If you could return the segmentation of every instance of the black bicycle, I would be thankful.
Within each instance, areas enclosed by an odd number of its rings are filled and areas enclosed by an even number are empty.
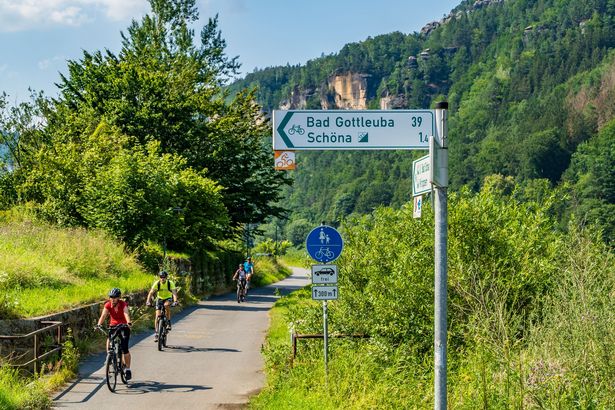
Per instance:
[[[120,333],[123,328],[129,327],[125,323],[105,329],[98,326],[97,327],[100,331],[107,335],[107,336],[110,341],[110,349],[107,355],[105,365],[105,369],[106,383],[110,391],[114,392],[116,388],[118,375],[119,375],[123,384],[128,384],[125,373],[125,366],[121,358],[121,338]]]
[[[243,302],[245,302],[247,280],[244,278],[240,279],[237,279],[237,301],[238,303]]]
[[[158,327],[156,335],[158,339],[157,342],[158,350],[161,351],[167,346],[167,337],[170,330],[170,322],[167,318],[166,311],[167,308],[164,304],[162,310],[161,315],[158,320]],[[169,308],[174,306],[170,305]]]

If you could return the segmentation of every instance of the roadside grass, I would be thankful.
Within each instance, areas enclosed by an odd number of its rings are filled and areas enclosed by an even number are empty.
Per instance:
[[[43,384],[35,381],[31,381],[21,376],[17,370],[7,367],[0,367],[0,408],[8,410],[29,408],[32,409],[46,409],[51,407],[51,400],[45,392]]]
[[[462,345],[450,336],[448,359],[448,404],[450,408],[461,409],[491,408],[495,409],[516,408],[615,409],[615,254],[595,238],[571,230],[553,258],[558,274],[550,290],[542,294],[540,310],[529,324],[502,301],[502,295],[492,291],[490,308],[465,325],[466,344]],[[408,341],[396,347],[380,339],[358,340],[330,338],[328,374],[325,378],[323,343],[319,339],[298,340],[297,355],[293,361],[289,331],[292,325],[298,333],[314,333],[322,330],[322,307],[310,299],[309,291],[305,289],[279,299],[271,312],[271,326],[263,349],[266,365],[267,383],[261,393],[250,401],[250,409],[424,409],[433,408],[433,357],[431,351],[419,351]],[[329,333],[343,332],[334,325],[344,326],[344,319],[331,301]],[[424,334],[425,340],[433,340],[433,335],[428,332]],[[382,297],[373,293],[365,298]]]
[[[291,270],[273,257],[265,256],[255,258],[254,263],[254,268],[255,274],[252,280],[253,286],[259,287],[268,285],[280,281],[291,274]]]
[[[134,255],[127,253],[123,245],[100,232],[77,229],[64,229],[38,222],[19,221],[0,224],[0,306],[0,314],[3,318],[36,316],[59,311],[77,305],[102,300],[111,287],[119,287],[124,293],[128,293],[146,289],[153,278],[139,264]]]
[[[305,268],[309,268],[311,263],[311,259],[307,253],[304,249],[289,248],[285,254],[280,256],[279,258],[284,265],[289,266],[296,266]]]
[[[69,339],[64,343],[62,357],[60,361],[44,363],[39,373],[33,376],[7,366],[0,366],[0,408],[4,410],[30,409],[35,410],[51,409],[53,404],[50,397],[51,393],[55,391],[76,375],[78,366],[79,354],[69,333]]]
[[[310,315],[318,315],[322,309],[319,303],[311,300],[309,290],[303,289],[278,300],[271,312],[271,324],[263,351],[265,356],[267,377],[267,384],[261,393],[250,401],[250,409],[316,409],[320,410],[339,409],[357,409],[376,408],[380,409],[427,408],[431,399],[430,393],[431,379],[427,366],[408,355],[405,346],[384,354],[380,351],[377,340],[330,338],[328,372],[325,377],[323,341],[316,339],[298,339],[297,344],[297,357],[292,360],[290,329],[293,325],[301,333],[302,322],[293,320],[297,313],[310,311]]]

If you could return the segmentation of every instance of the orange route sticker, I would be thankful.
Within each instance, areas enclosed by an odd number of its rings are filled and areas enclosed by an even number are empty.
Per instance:
[[[295,151],[274,151],[274,161],[276,170],[296,170],[295,164],[296,166]]]

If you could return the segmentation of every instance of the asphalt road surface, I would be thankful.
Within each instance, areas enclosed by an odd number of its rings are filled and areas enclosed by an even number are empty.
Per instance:
[[[105,353],[89,356],[80,366],[78,378],[54,397],[54,408],[104,409],[102,408],[151,409],[173,408],[178,409],[239,409],[245,407],[250,397],[255,394],[264,386],[263,359],[260,352],[269,324],[268,312],[277,299],[276,288],[283,295],[303,287],[309,283],[306,269],[293,268],[293,275],[275,284],[260,289],[250,289],[246,303],[237,304],[234,293],[210,298],[173,316],[173,328],[168,337],[168,347],[162,352],[158,351],[151,332],[131,336],[132,372],[134,378],[125,386],[119,379],[115,394],[110,392],[106,386],[103,366]]]

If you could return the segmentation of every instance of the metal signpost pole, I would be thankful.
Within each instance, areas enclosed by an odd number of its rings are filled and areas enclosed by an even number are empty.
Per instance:
[[[325,373],[325,377],[327,376],[328,372],[328,334],[327,311],[327,300],[323,300],[323,315],[324,331],[323,335],[324,341],[324,359]]]
[[[438,102],[436,106],[436,122],[437,132],[436,147],[437,155],[433,155],[432,163],[435,173],[441,175],[435,186],[434,204],[435,220],[435,318],[434,357],[435,375],[434,410],[446,410],[447,406],[447,187],[448,183],[447,120],[448,102]]]

